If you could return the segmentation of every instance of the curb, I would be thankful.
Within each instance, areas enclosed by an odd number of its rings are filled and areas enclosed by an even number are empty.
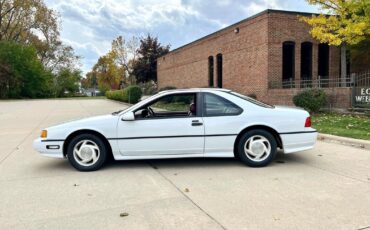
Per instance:
[[[370,150],[370,141],[357,139],[345,137],[335,136],[336,135],[325,134],[319,133],[317,139],[321,141],[327,142],[340,144],[353,147],[369,150]]]

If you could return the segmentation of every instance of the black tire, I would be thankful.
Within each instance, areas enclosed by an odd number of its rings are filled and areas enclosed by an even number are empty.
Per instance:
[[[262,167],[267,165],[275,158],[277,151],[277,143],[273,135],[267,131],[265,130],[259,129],[255,129],[257,130],[253,130],[249,131],[242,135],[237,146],[237,152],[240,160],[247,165],[253,167]],[[256,158],[255,157],[256,160],[251,159],[255,156],[247,153],[243,150],[245,146],[250,147],[251,140],[247,144],[247,141],[253,137],[257,140],[259,140],[266,146],[264,147],[268,146],[267,144],[267,140],[268,142],[270,147],[270,151],[265,151],[261,155],[260,159]],[[258,145],[257,143],[256,147],[260,147]],[[264,137],[264,139],[262,138],[260,137]]]
[[[94,171],[99,169],[103,166],[106,161],[108,157],[108,149],[101,138],[98,137],[92,134],[80,134],[72,139],[68,145],[67,150],[67,157],[71,165],[76,169],[80,171]],[[95,142],[95,144],[99,150],[99,151],[95,150],[98,156],[96,157],[97,161],[91,160],[91,162],[87,165],[83,165],[83,163],[80,163],[78,159],[82,160],[74,152],[74,148],[82,145],[79,144],[85,140],[87,140],[87,144],[94,145]]]

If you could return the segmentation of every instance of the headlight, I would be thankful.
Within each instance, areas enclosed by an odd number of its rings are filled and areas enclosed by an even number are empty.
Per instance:
[[[42,130],[40,137],[42,138],[46,138],[47,136],[47,130]]]

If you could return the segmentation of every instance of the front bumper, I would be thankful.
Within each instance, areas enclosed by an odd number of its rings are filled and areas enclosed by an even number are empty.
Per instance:
[[[41,138],[37,138],[37,139],[33,141],[33,145],[34,149],[38,151],[40,154],[48,157],[59,158],[65,158],[63,152],[63,147],[64,141],[53,140],[49,140]]]
[[[313,148],[316,142],[318,133],[313,129],[312,128],[309,132],[305,132],[288,134],[280,134],[283,146],[284,153],[290,153],[307,150]]]

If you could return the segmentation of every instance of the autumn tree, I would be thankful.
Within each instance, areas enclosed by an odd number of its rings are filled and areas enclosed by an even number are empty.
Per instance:
[[[113,58],[116,64],[120,66],[124,71],[125,72],[129,82],[131,84],[135,81],[135,77],[133,73],[134,69],[133,70],[133,65],[136,61],[138,56],[139,40],[137,37],[133,37],[129,40],[125,40],[122,36],[118,36],[117,38],[112,41],[112,46],[110,52],[109,50],[109,55]]]
[[[49,35],[58,34],[56,16],[54,11],[47,8],[43,1],[39,0],[30,0],[26,1],[18,0],[0,0],[0,40],[15,41],[15,42],[24,43],[31,40],[35,35],[34,31],[39,31],[45,34],[48,39]]]
[[[91,72],[88,72],[84,78],[81,78],[81,87],[85,89],[91,88],[95,87],[97,82],[96,81],[96,76],[94,76],[94,72],[90,71]]]
[[[140,46],[138,50],[139,58],[133,64],[133,73],[136,77],[138,82],[147,82],[151,80],[155,82],[157,81],[157,58],[169,52],[170,46],[168,45],[164,46],[159,42],[157,37],[152,37],[149,33],[147,36],[140,39]]]
[[[43,0],[0,0],[0,41],[14,43],[18,44],[26,49],[34,47],[37,55],[36,58],[42,63],[44,70],[49,72],[51,76],[54,76],[54,86],[50,84],[51,89],[57,90],[57,86],[58,82],[66,82],[72,79],[78,79],[66,75],[67,69],[72,73],[78,73],[80,65],[79,61],[80,57],[75,54],[73,48],[63,43],[60,38],[60,17],[57,12],[47,7]],[[25,75],[21,77],[24,86],[26,80],[30,82],[33,80],[28,78],[33,74],[29,74],[24,68],[21,73]],[[0,63],[4,68],[0,69],[0,75],[7,76],[6,63]],[[17,49],[18,46],[9,46],[12,48]],[[33,87],[35,84],[29,84],[28,87]],[[63,81],[61,77],[67,77]],[[57,91],[52,94],[59,94]],[[33,70],[29,69],[30,73]]]
[[[0,41],[13,41],[21,44],[32,45],[35,47],[39,57],[44,66],[53,71],[57,71],[58,69],[72,66],[75,68],[79,58],[73,51],[72,47],[63,44],[60,38],[60,18],[57,12],[51,9],[47,8],[43,0],[29,0],[25,1],[21,0],[0,0]]]
[[[327,14],[313,15],[310,17],[302,17],[302,19],[312,27],[310,32],[313,37],[323,43],[328,43],[329,45],[340,46],[341,48],[341,78],[343,82],[347,74],[346,65],[346,47],[349,45],[355,45],[366,39],[370,34],[370,7],[369,0],[307,0],[309,4],[319,5],[321,10]]]
[[[95,75],[99,88],[103,92],[112,89],[117,89],[120,83],[126,83],[133,84],[137,82],[156,81],[157,76],[156,72],[157,58],[162,55],[166,54],[169,50],[170,46],[162,46],[156,37],[148,36],[139,40],[136,36],[126,41],[124,37],[120,36],[113,40],[111,48],[107,54],[99,58],[97,63],[81,82],[84,88],[88,88],[92,87],[92,80]]]
[[[100,91],[104,93],[105,91],[113,89],[118,89],[119,87],[120,82],[124,77],[124,69],[118,66],[115,61],[114,57],[108,53],[108,54],[103,56],[99,58],[97,63],[94,66],[92,70],[88,75],[89,75],[96,78]]]

